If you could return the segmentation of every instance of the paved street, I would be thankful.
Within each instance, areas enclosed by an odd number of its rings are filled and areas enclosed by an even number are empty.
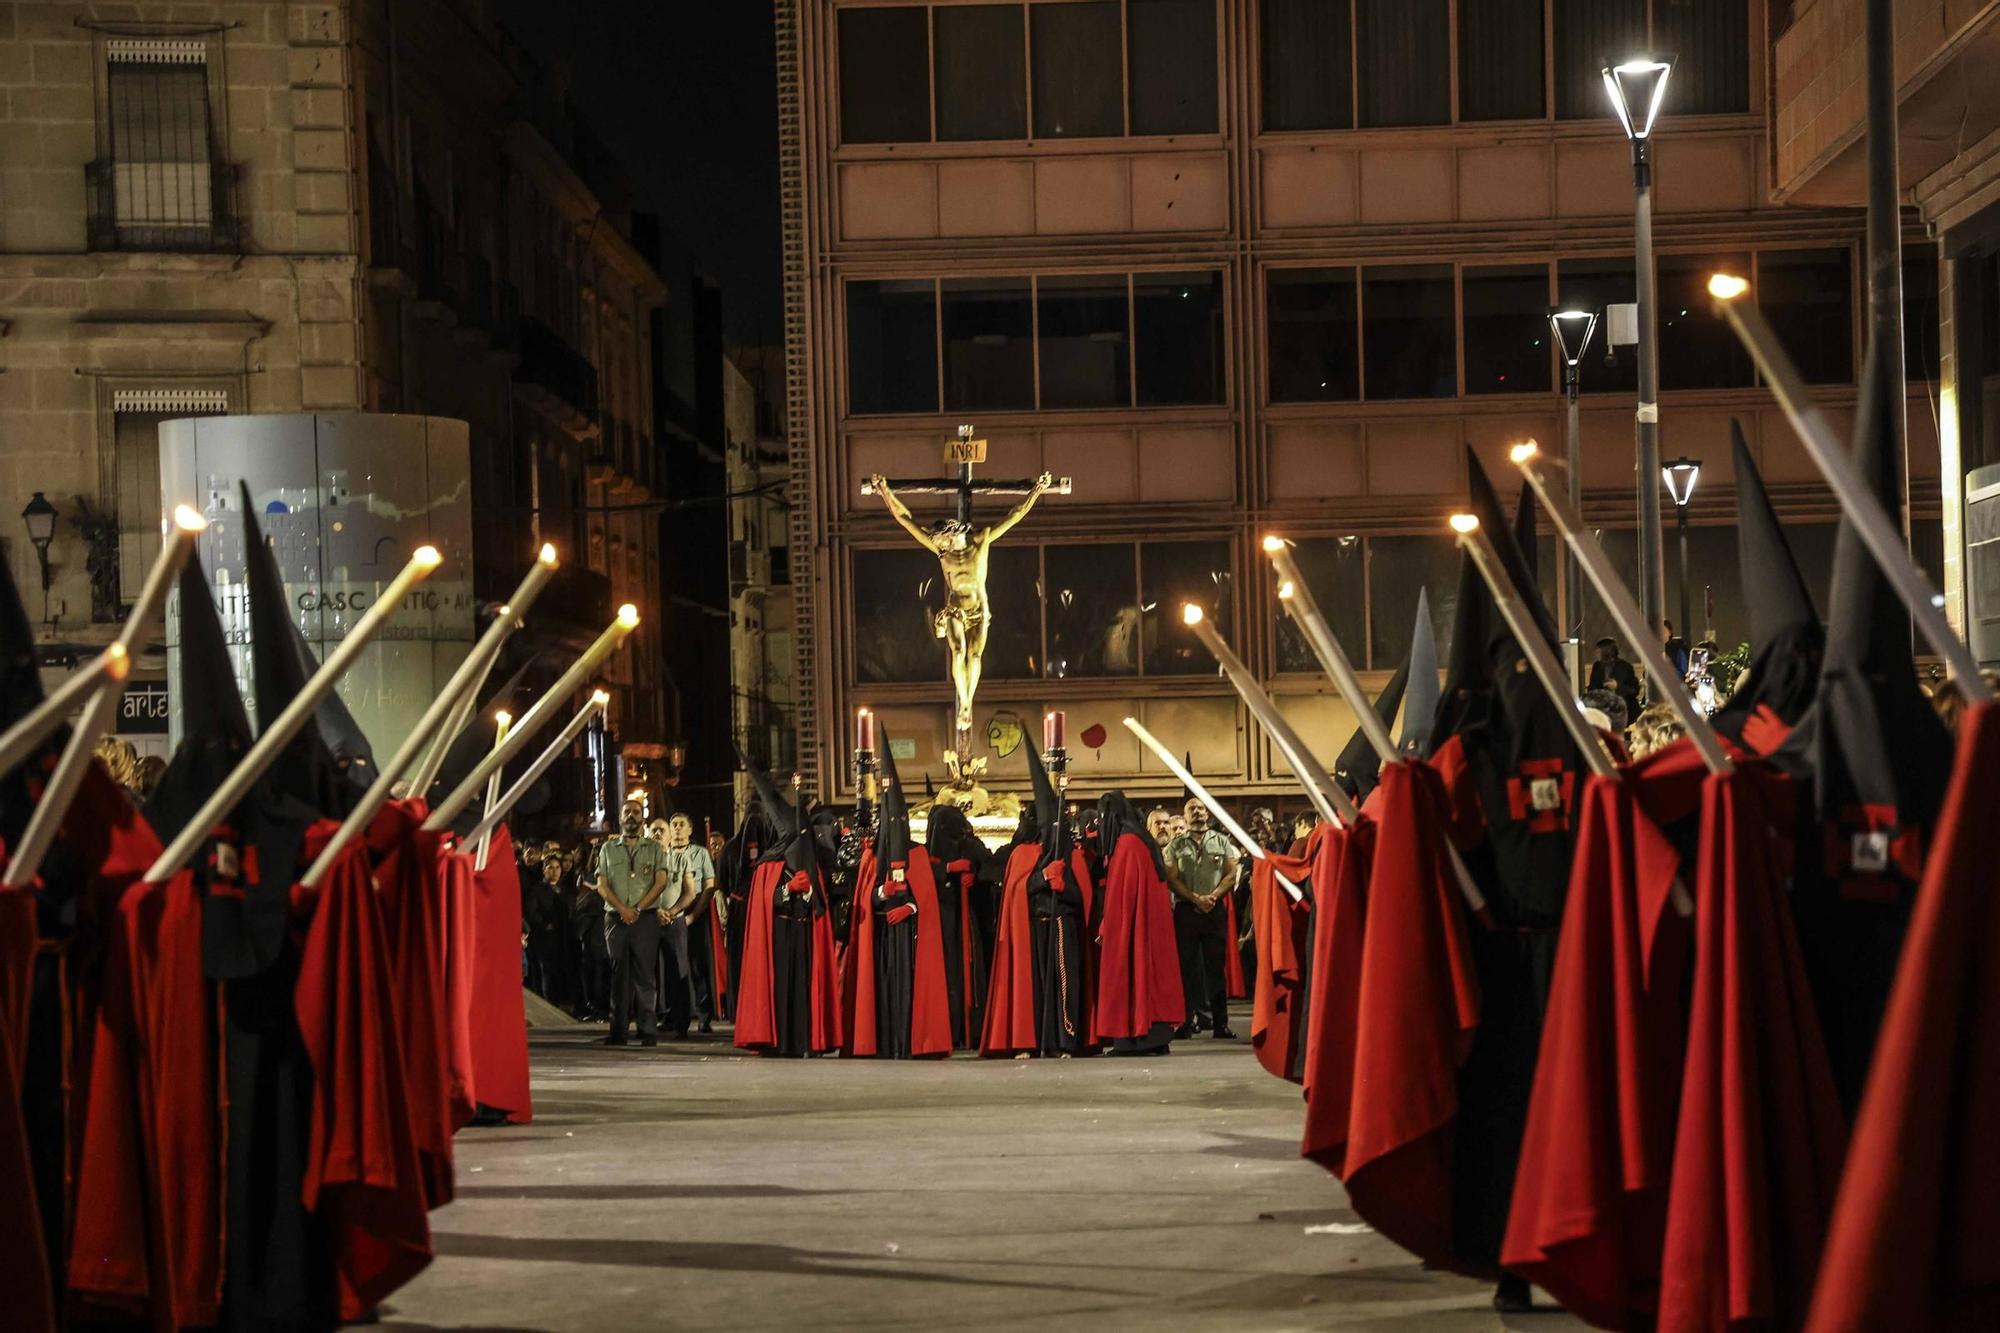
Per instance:
[[[566,1329],[856,1327],[1494,1330],[1580,1328],[1560,1314],[1500,1319],[1481,1285],[1428,1273],[1356,1222],[1336,1181],[1295,1155],[1300,1112],[1295,1092],[1256,1067],[1245,1044],[1194,1040],[1166,1059],[905,1064],[741,1059],[722,1039],[620,1051],[590,1044],[601,1027],[534,1031],[536,1120],[532,1125],[467,1131],[458,1137],[459,1200],[434,1216],[439,1260],[385,1308],[383,1328]]]

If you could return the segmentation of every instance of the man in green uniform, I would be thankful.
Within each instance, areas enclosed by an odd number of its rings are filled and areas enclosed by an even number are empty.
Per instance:
[[[613,973],[608,1045],[627,1045],[627,1027],[636,1014],[641,1046],[656,1046],[657,969],[661,926],[654,907],[669,882],[664,848],[644,833],[642,808],[632,801],[621,812],[621,833],[606,840],[599,851],[597,891],[605,904],[605,937]]]
[[[1204,1019],[1216,1038],[1232,1039],[1235,1035],[1228,1025],[1225,950],[1232,948],[1222,896],[1234,886],[1239,860],[1234,844],[1210,827],[1209,813],[1199,800],[1190,799],[1184,808],[1186,830],[1170,840],[1163,849],[1170,887],[1176,896],[1174,911],[1177,942],[1190,1023],[1179,1035],[1192,1036],[1196,1024]]]

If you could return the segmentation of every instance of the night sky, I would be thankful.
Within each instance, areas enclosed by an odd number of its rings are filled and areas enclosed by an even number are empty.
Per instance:
[[[696,258],[698,267],[721,285],[729,342],[781,341],[782,299],[773,6],[762,0],[497,0],[496,15],[527,47],[545,59],[571,62],[574,100],[595,133],[624,163],[634,188],[636,208],[661,214],[665,228]]]

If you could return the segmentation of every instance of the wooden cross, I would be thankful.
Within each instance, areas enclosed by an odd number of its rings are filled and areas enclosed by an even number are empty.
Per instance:
[[[1033,493],[1035,480],[974,480],[973,467],[986,461],[987,440],[975,437],[973,425],[963,423],[945,444],[944,463],[955,470],[955,476],[946,478],[888,478],[888,484],[900,495],[947,495],[955,497],[955,516],[958,522],[971,526],[973,496],[1021,496]],[[1055,492],[1066,495],[1072,492],[1072,478],[1062,477],[1056,481]],[[874,494],[873,485],[863,481],[860,492],[865,496]]]

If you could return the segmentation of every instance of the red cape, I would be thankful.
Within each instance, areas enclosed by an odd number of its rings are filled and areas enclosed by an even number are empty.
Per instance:
[[[294,991],[300,1032],[314,1071],[313,1104],[303,1192],[304,1205],[322,1219],[333,1245],[342,1319],[360,1319],[425,1267],[432,1257],[422,1175],[412,1121],[394,978],[366,845],[356,842],[345,849],[316,888],[293,886],[294,920],[303,931],[299,974]],[[308,831],[302,859],[312,860],[338,825],[325,819]]]
[[[0,1326],[26,1333],[51,1333],[56,1327],[51,1281],[21,1099],[29,1026],[30,998],[38,943],[36,900],[32,891],[0,889]]]
[[[367,835],[375,861],[375,877],[391,958],[391,972],[398,999],[400,1029],[405,1039],[406,1074],[412,1124],[429,1206],[435,1208],[451,1201],[454,1191],[452,1136],[456,1129],[444,969],[445,896],[441,878],[444,836],[419,828],[429,809],[422,800],[388,802],[372,822]]]
[[[1099,957],[1094,1029],[1099,1040],[1145,1037],[1159,1023],[1178,1028],[1187,1018],[1169,890],[1155,867],[1148,849],[1136,834],[1126,833],[1119,838],[1106,866],[1103,920],[1098,935],[1102,945]]]
[[[917,909],[911,1007],[911,1052],[916,1057],[949,1056],[952,1044],[941,919],[929,857],[924,847],[911,847],[906,865],[906,881]],[[857,873],[841,995],[845,1056],[872,1056],[879,1053],[876,1010],[874,873],[877,867],[873,845],[864,847]]]
[[[776,894],[781,885],[791,883],[825,897],[825,883],[816,877],[808,880],[804,872],[790,873],[780,861],[770,860],[756,864],[747,898],[734,1041],[739,1048],[767,1051],[777,1046],[772,963],[772,920]],[[813,917],[808,1049],[819,1053],[841,1047],[840,1005],[830,911]]]
[[[1478,990],[1459,895],[1444,857],[1443,793],[1435,773],[1420,764],[1385,764],[1372,807],[1376,836],[1367,889],[1350,1114],[1343,1176],[1354,1211],[1386,1237],[1431,1264],[1454,1267],[1451,1128],[1458,1109],[1457,1074],[1478,1023]]]
[[[1888,1329],[1989,1330],[2000,1326],[2000,1143],[2000,1069],[1992,1054],[1993,1033],[2000,1028],[2000,901],[1993,868],[2000,863],[2000,824],[1995,821],[1994,796],[2000,789],[2000,706],[1976,706],[1961,719],[1954,773],[1925,868],[1853,1134],[1807,1326],[1814,1333]]]
[[[1039,843],[1017,845],[1010,853],[1003,879],[1003,896],[998,915],[995,949],[979,1052],[984,1056],[1006,1056],[1038,1050],[1034,1008],[1033,955],[1027,882],[1042,854]],[[1089,939],[1093,892],[1086,859],[1080,848],[1072,850],[1067,871],[1083,896],[1079,936]],[[1094,975],[1089,963],[1090,950],[1086,947],[1083,968],[1085,979],[1083,1046],[1096,1046],[1099,1037],[1089,1028],[1094,1018]]]
[[[1314,944],[1308,936],[1312,901],[1297,901],[1277,882],[1280,873],[1296,885],[1309,878],[1313,840],[1324,836],[1317,827],[1308,843],[1308,856],[1296,858],[1274,854],[1252,861],[1250,895],[1256,963],[1256,981],[1249,1039],[1257,1059],[1273,1076],[1301,1083],[1305,1074],[1296,1055],[1295,1031],[1307,999],[1301,988],[1305,973],[1300,959]],[[1233,971],[1240,977],[1240,951],[1235,948],[1234,912],[1232,903],[1230,959]]]
[[[1672,911],[1671,891],[1680,870],[1678,853],[1639,805],[1636,775],[1588,778],[1578,805],[1578,836],[1502,1257],[1504,1268],[1548,1290],[1567,1309],[1594,1326],[1613,1329],[1648,1328],[1655,1312],[1681,1065],[1688,923]]]
[[[1658,1327],[1661,1333],[1692,1333],[1743,1326],[1794,1328],[1804,1317],[1845,1147],[1845,1125],[1786,898],[1786,877],[1779,858],[1789,852],[1791,785],[1763,765],[1747,765],[1704,781],[1691,1011],[1667,1212]]]
[[[1353,1094],[1355,1049],[1358,1037],[1362,949],[1364,939],[1367,878],[1373,855],[1375,828],[1372,809],[1347,828],[1327,827],[1312,848],[1315,932],[1311,992],[1308,998],[1308,1038],[1303,1078],[1307,1107],[1301,1153],[1337,1176],[1343,1176]]]
[[[477,1104],[502,1111],[510,1123],[527,1123],[532,1117],[520,941],[522,912],[518,865],[507,827],[503,823],[492,832],[487,869],[475,871],[476,847],[461,848],[452,853],[473,876],[475,924],[472,934],[471,1001],[469,1036],[473,1083]]]
[[[473,1029],[477,1021],[475,979],[479,945],[480,892],[473,869],[473,860],[451,849],[448,843],[440,843],[438,876],[444,916],[442,992],[445,1009],[446,1049],[449,1097],[454,1132],[472,1123],[480,1097],[476,1082]]]

